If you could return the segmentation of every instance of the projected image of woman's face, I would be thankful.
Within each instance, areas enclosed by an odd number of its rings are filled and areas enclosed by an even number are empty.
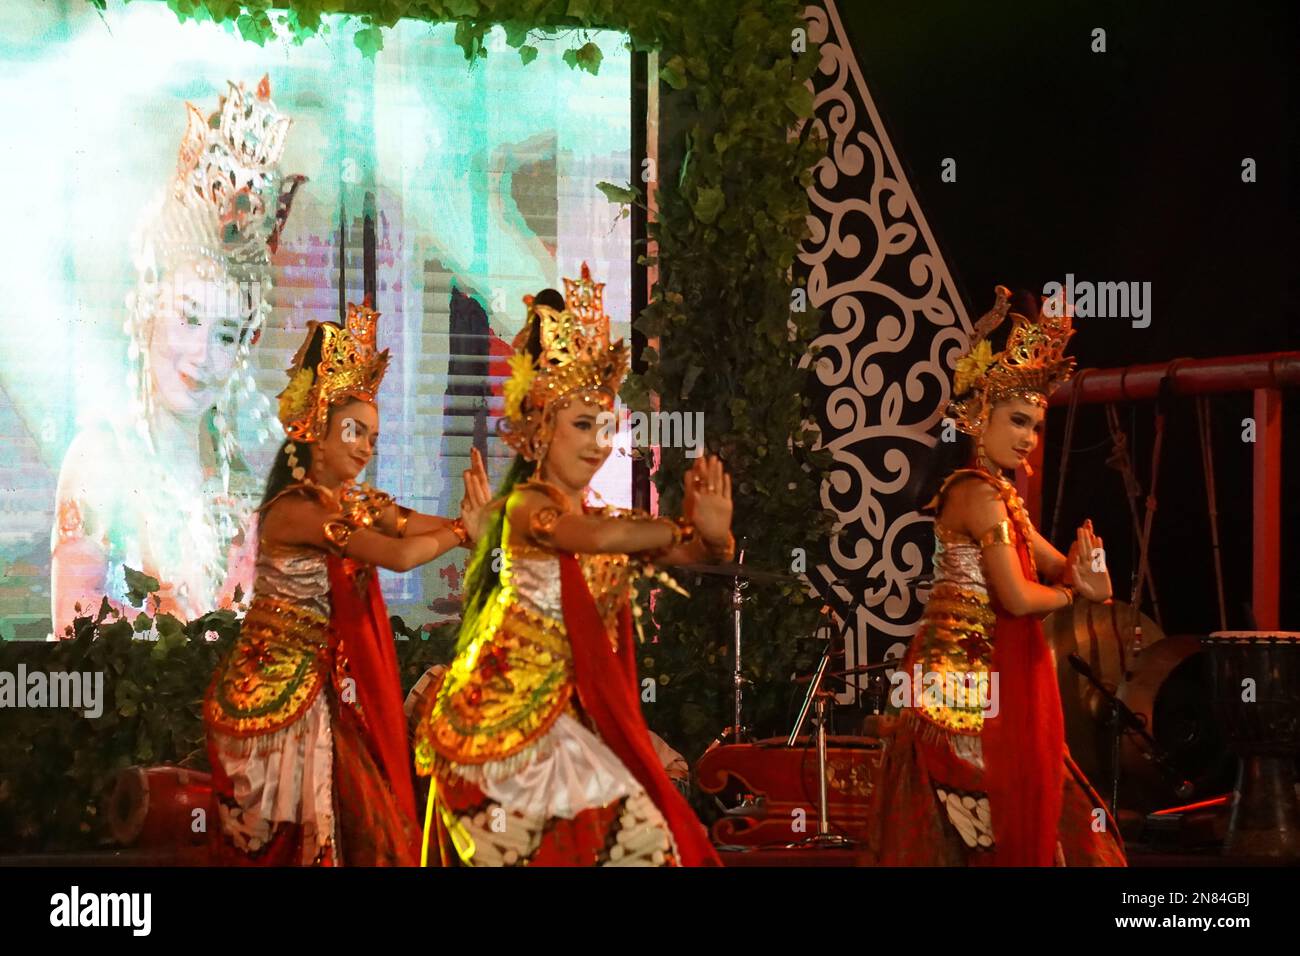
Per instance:
[[[172,271],[163,286],[149,344],[151,372],[156,399],[173,414],[187,417],[200,414],[214,405],[232,374],[240,342],[240,335],[248,320],[238,284],[229,278],[204,279],[198,275],[193,265],[185,265]]]

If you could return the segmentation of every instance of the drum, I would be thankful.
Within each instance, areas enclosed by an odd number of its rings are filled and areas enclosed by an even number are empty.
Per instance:
[[[208,828],[218,825],[213,809],[211,779],[209,774],[174,766],[131,767],[119,772],[109,799],[107,818],[110,833],[119,844],[144,848],[197,846],[206,844]]]
[[[1144,615],[1136,617],[1132,605],[1117,600],[1109,605],[1081,601],[1044,619],[1044,635],[1055,658],[1068,748],[1079,767],[1103,796],[1109,798],[1112,785],[1112,734],[1104,699],[1093,686],[1068,663],[1072,652],[1086,661],[1102,683],[1139,716],[1178,772],[1176,780],[1147,757],[1148,747],[1129,733],[1122,738],[1120,753],[1120,807],[1141,814],[1227,791],[1236,766],[1212,705],[1208,656],[1196,635],[1166,637],[1155,622]],[[1134,643],[1135,616],[1142,629],[1142,646]],[[1177,792],[1183,778],[1192,783],[1191,794]]]
[[[1300,804],[1296,795],[1296,754],[1300,749],[1300,632],[1262,631],[1219,631],[1203,640],[1210,658],[1215,704],[1224,724],[1231,747],[1240,759],[1228,834],[1224,849],[1225,855],[1300,859]]]
[[[446,664],[435,664],[428,668],[412,687],[404,700],[403,709],[407,722],[409,737],[413,744],[419,722],[428,712],[435,698],[441,683],[441,678],[448,669]]]

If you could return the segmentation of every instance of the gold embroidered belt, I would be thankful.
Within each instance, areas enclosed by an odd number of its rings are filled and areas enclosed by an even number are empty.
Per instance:
[[[963,734],[980,733],[986,708],[999,688],[990,675],[996,615],[985,592],[951,582],[939,582],[933,588],[922,618],[915,656],[909,655],[908,679],[915,685],[918,667],[922,684],[911,688],[912,704],[921,717],[947,730]]]
[[[313,702],[330,675],[329,618],[312,609],[272,599],[256,597],[248,611],[234,647],[218,669],[205,701],[205,720],[210,727],[230,735],[243,737],[275,732],[294,722]]]
[[[506,759],[525,749],[544,734],[569,705],[574,689],[570,648],[563,623],[521,605],[507,588],[499,595],[491,611],[481,618],[478,637],[451,665],[429,713],[418,723],[414,755],[418,774],[429,775],[437,758],[461,764],[478,764]]]

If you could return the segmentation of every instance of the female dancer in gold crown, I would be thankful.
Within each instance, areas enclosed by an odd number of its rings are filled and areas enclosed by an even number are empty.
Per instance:
[[[280,416],[288,436],[273,467],[264,496],[253,600],[235,646],[214,677],[203,707],[219,815],[218,860],[263,865],[411,865],[418,859],[419,828],[393,640],[374,566],[405,572],[477,537],[491,493],[481,459],[474,451],[458,520],[414,513],[380,491],[353,482],[372,456],[380,432],[376,400],[389,355],[375,350],[376,311],[350,306],[345,326],[312,323],[280,399]]]
[[[467,575],[464,616],[457,655],[419,723],[416,736],[416,772],[431,777],[425,824],[427,862],[476,865],[697,865],[718,863],[700,824],[662,770],[641,714],[635,649],[630,626],[630,591],[637,564],[725,560],[732,552],[730,479],[716,457],[701,458],[687,476],[685,515],[679,520],[586,505],[586,487],[610,452],[598,420],[611,409],[629,362],[623,341],[611,345],[600,284],[593,282],[584,263],[581,281],[565,280],[566,297],[547,289],[531,301],[526,324],[515,340],[502,429],[504,438],[519,454],[500,491],[505,503],[480,542]]]
[[[1070,376],[1074,360],[1063,353],[1072,331],[1069,316],[1039,313],[1035,320],[1016,313],[1006,349],[994,355],[986,337],[1003,321],[1010,307],[1010,292],[999,285],[995,307],[976,324],[969,352],[958,362],[950,411],[958,428],[978,441],[965,466],[949,475],[928,507],[936,510],[935,581],[919,629],[896,676],[894,703],[905,708],[885,760],[875,816],[879,862],[886,865],[1125,865],[1116,826],[1066,750],[1055,668],[1038,619],[1076,600],[1107,601],[1112,593],[1107,573],[1094,569],[1093,556],[1103,542],[1085,522],[1067,556],[1061,555],[1034,529],[1007,473],[1023,463],[1039,441],[1049,394]],[[1039,583],[1040,570],[1053,584]]]

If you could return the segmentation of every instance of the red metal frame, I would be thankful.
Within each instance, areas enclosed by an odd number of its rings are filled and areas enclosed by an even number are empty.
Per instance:
[[[1252,603],[1258,629],[1278,629],[1279,625],[1281,533],[1282,388],[1300,387],[1300,351],[1202,359],[1176,359],[1168,362],[1109,369],[1090,369],[1078,374],[1051,397],[1050,406],[1068,406],[1076,390],[1079,404],[1120,403],[1155,399],[1164,378],[1170,378],[1173,394],[1181,396],[1247,391],[1254,392],[1253,513]],[[1040,523],[1044,450],[1041,442],[1028,462],[1035,473],[1031,478],[1018,474],[1018,488],[1036,525]]]

